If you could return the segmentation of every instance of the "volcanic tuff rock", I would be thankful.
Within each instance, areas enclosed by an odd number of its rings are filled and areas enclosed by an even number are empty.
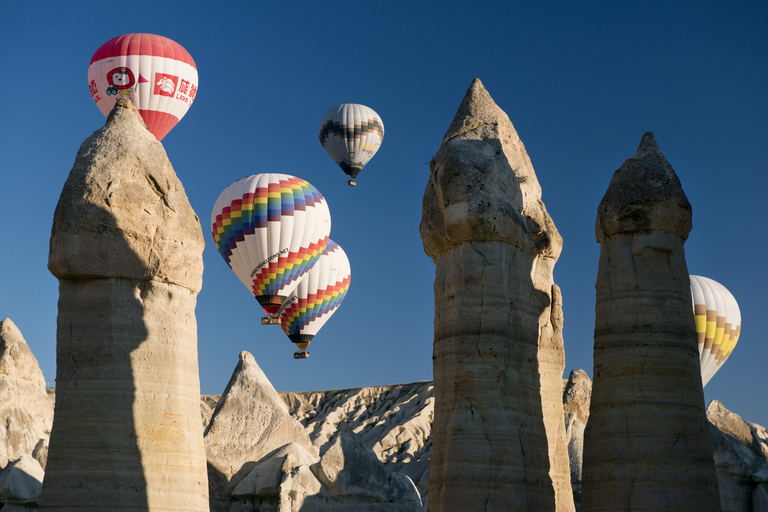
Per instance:
[[[232,377],[211,418],[205,434],[211,489],[211,512],[268,511],[299,512],[324,511],[349,512],[363,510],[416,512],[422,509],[418,490],[406,475],[391,471],[378,459],[375,453],[362,444],[345,423],[336,424],[332,437],[318,442],[319,450],[312,443],[303,425],[289,415],[286,405],[248,352],[242,352]],[[295,398],[294,403],[301,407],[302,402]]]
[[[303,423],[316,446],[326,448],[335,442],[336,424],[347,434],[351,433],[381,461],[386,469],[397,470],[407,476],[421,474],[421,487],[426,486],[431,452],[431,433],[422,430],[423,425],[430,429],[434,403],[432,382],[359,388],[346,390],[292,393],[280,393],[292,416]],[[316,476],[317,454],[309,451],[297,443],[288,443],[263,457],[232,491],[234,511],[274,511],[280,503],[280,510],[309,510],[310,503],[325,510],[341,510],[346,506],[355,506],[359,510],[379,510],[377,501],[362,502],[358,499],[330,498],[330,492]],[[731,512],[768,512],[768,429],[756,424],[743,421],[714,400],[708,409],[710,439],[716,463],[723,510]],[[581,370],[574,370],[564,382],[563,403],[571,466],[571,474],[577,511],[579,506],[581,478],[581,443],[583,439],[583,425],[578,418],[589,401],[589,377]],[[42,470],[27,452],[0,472],[0,497],[4,510],[33,512],[39,495]],[[24,432],[19,422],[12,422],[8,435],[13,439],[22,439]],[[216,406],[220,395],[202,395],[200,403],[207,409]],[[0,367],[7,367],[12,352],[6,351],[0,357]],[[12,385],[3,392],[19,393]],[[412,501],[401,505],[409,510],[414,505]],[[40,369],[30,363],[30,371],[37,373]],[[44,464],[44,453],[35,455]],[[751,437],[744,436],[746,427],[751,433]],[[736,438],[727,432],[738,433]],[[377,481],[376,486],[387,484]]]
[[[729,411],[719,402],[715,400],[709,404],[706,412],[709,423],[709,432],[717,473],[722,511],[746,511],[751,512],[768,511],[767,503],[764,498],[768,496],[768,441],[766,437],[767,431],[763,427],[745,422],[736,414]]]
[[[596,311],[593,386],[589,420],[585,429],[582,489],[582,511],[719,510],[717,485],[708,436],[688,276],[683,246],[691,226],[691,207],[672,168],[660,151],[649,131],[643,137],[637,152],[617,170],[598,208],[596,235],[601,247],[596,289]]]
[[[18,459],[24,455],[32,455],[40,466],[45,467],[48,444],[53,417],[53,405],[47,395],[44,377],[37,361],[16,325],[7,318],[0,322],[0,468],[6,467],[10,462]]]
[[[302,425],[291,417],[284,403],[250,353],[244,351],[239,354],[239,361],[205,431],[205,444],[208,460],[211,512],[230,510],[230,494],[262,458],[289,443],[295,443],[312,455],[315,461],[319,459],[318,454]]]
[[[345,424],[356,436],[364,446],[371,450],[390,469],[407,475],[416,484],[423,501],[427,495],[428,471],[432,447],[432,425],[434,413],[434,389],[431,382],[419,382],[410,384],[367,387],[345,390],[318,392],[294,392],[280,393],[287,404],[291,415],[302,423],[307,430],[313,443],[319,450],[324,451],[340,424]]]
[[[426,253],[436,262],[434,351],[435,403],[434,438],[429,479],[429,510],[486,510],[490,507],[508,510],[573,510],[562,404],[562,375],[564,364],[560,291],[553,281],[552,272],[563,242],[541,199],[541,189],[523,145],[507,115],[494,102],[479,80],[474,80],[430,165],[430,174],[424,197],[420,231]]]
[[[195,311],[197,293],[201,288],[203,236],[198,220],[160,142],[147,130],[135,106],[128,99],[119,99],[103,127],[83,142],[54,214],[48,268],[59,280],[59,312],[57,322],[57,377],[56,409],[41,500],[41,510],[71,511],[102,510],[208,511],[208,497],[205,451],[202,434]]]

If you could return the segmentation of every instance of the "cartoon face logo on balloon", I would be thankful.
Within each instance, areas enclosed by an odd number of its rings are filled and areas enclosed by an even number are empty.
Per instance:
[[[133,72],[128,67],[119,67],[110,70],[107,75],[109,86],[107,90],[107,95],[120,94],[130,95],[131,90],[136,90],[131,88],[136,84]]]
[[[88,71],[89,90],[95,103],[106,118],[120,97],[128,97],[136,106],[148,129],[160,141],[186,113],[194,100],[198,89],[198,76],[196,66],[190,54],[179,44],[162,36],[138,33],[119,36],[103,44],[93,55]]]

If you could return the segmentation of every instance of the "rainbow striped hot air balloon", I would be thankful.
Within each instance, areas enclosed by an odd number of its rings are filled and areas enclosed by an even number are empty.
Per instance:
[[[119,98],[128,97],[133,101],[150,131],[160,141],[186,113],[196,97],[198,85],[197,68],[191,56],[182,46],[168,38],[159,35],[136,33],[123,35],[112,39],[103,44],[92,57],[88,71],[89,89],[96,104],[106,118]]]
[[[323,147],[328,154],[341,168],[351,178],[348,183],[352,186],[356,185],[355,179],[357,175],[378,150],[382,142],[384,134],[384,128],[382,120],[374,110],[366,106],[358,104],[343,104],[329,110],[322,118],[319,128],[319,138]]]
[[[293,297],[280,315],[280,323],[284,332],[300,350],[293,355],[297,359],[308,357],[307,347],[312,339],[336,311],[346,295],[350,284],[351,272],[349,261],[345,253],[339,245],[329,240],[326,248],[319,260],[300,282]]]
[[[327,245],[331,227],[331,220],[328,205],[319,191],[303,179],[283,174],[258,174],[243,178],[233,183],[221,193],[213,208],[211,220],[213,238],[220,253],[232,270],[270,315],[276,314],[283,303],[293,292],[304,275],[318,260]]]
[[[739,307],[734,297],[723,285],[709,278],[691,275],[690,280],[695,322],[699,348],[702,383],[704,387],[728,358],[732,352],[739,338],[741,327],[741,316]]]

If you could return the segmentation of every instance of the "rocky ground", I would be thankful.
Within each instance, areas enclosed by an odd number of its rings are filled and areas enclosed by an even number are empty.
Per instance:
[[[432,382],[427,382],[329,391],[276,393],[249,353],[242,353],[228,388],[222,395],[202,395],[201,410],[210,465],[220,468],[211,480],[211,496],[219,497],[212,509],[236,512],[292,510],[426,510],[434,398]],[[16,326],[8,318],[0,323],[0,501],[4,511],[36,511],[44,472],[53,411],[52,393],[46,393],[45,382],[36,360]],[[711,402],[707,412],[723,512],[768,512],[768,429],[742,419],[716,401]],[[585,371],[575,370],[563,382],[564,421],[569,442],[572,484],[578,508],[584,427],[588,421],[591,383]],[[243,449],[249,443],[259,449]]]

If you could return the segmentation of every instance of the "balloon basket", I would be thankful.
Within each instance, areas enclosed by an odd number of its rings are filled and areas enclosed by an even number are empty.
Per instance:
[[[303,351],[294,352],[293,357],[295,359],[302,359],[309,358],[309,352],[301,350]]]
[[[348,182],[349,185],[354,187],[355,185],[356,187],[356,181],[351,179]]]
[[[280,321],[278,317],[277,317],[266,316],[261,318],[261,324],[264,325],[273,325],[280,324]]]

